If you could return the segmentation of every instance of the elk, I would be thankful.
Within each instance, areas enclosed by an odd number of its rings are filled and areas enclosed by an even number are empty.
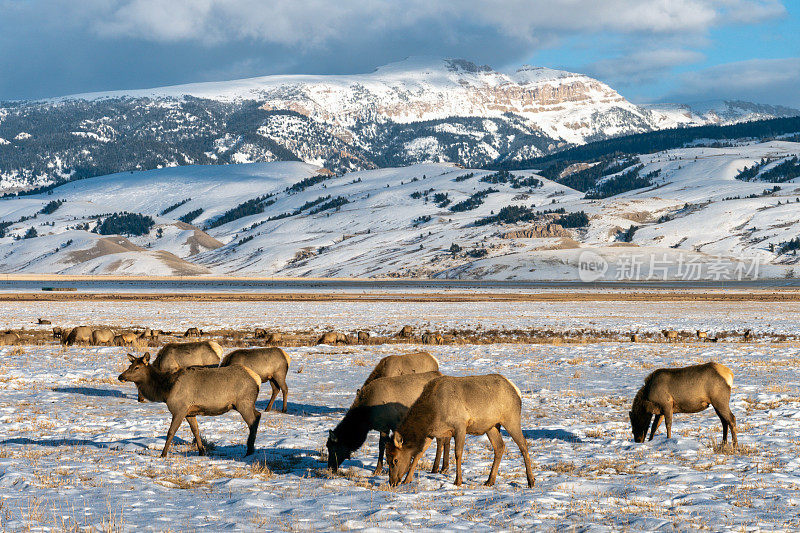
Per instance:
[[[138,336],[134,333],[124,332],[113,337],[113,344],[116,346],[132,346],[142,337]]]
[[[211,365],[218,366],[223,352],[219,344],[213,341],[198,341],[200,342],[174,343],[166,344],[158,353],[152,365],[157,371],[165,373],[174,373],[184,368],[192,366],[207,366]],[[147,399],[139,390],[138,401],[143,402]]]
[[[662,334],[666,339],[668,342],[671,341],[676,341],[678,338],[678,332],[674,330],[662,330]]]
[[[397,336],[403,338],[411,338],[413,334],[413,330],[412,326],[408,325],[404,325],[398,333]]]
[[[395,430],[404,419],[410,407],[419,396],[425,385],[433,379],[443,376],[437,371],[422,373],[380,378],[373,381],[358,391],[356,398],[343,419],[334,430],[330,430],[326,446],[328,450],[328,467],[334,471],[359,448],[363,445],[370,430],[376,430],[380,433],[378,461],[373,475],[380,475],[383,470],[383,458],[390,431]],[[439,472],[439,465],[443,453],[442,474],[448,470],[449,462],[449,439],[437,439],[437,449],[432,473]]]
[[[369,342],[370,336],[369,332],[365,331],[358,331],[357,334],[357,339],[359,343],[363,343],[365,344]]]
[[[92,328],[85,326],[79,326],[70,330],[66,336],[62,334],[62,343],[66,345],[83,344],[90,344],[92,340]]]
[[[744,342],[748,342],[752,341],[753,337],[753,335],[751,329],[747,329],[744,331],[743,338]]]
[[[335,345],[339,343],[344,344],[349,344],[351,343],[350,339],[347,335],[332,331],[325,333],[320,337],[316,343],[317,345],[324,344]]]
[[[54,339],[61,338],[63,334],[63,331],[61,327],[53,327],[52,330]]]
[[[422,337],[423,344],[427,344],[440,345],[444,343],[444,339],[441,334],[437,333],[426,332]]]
[[[267,330],[260,328],[255,328],[254,333],[254,338],[266,338],[267,334]]]
[[[115,335],[113,331],[106,328],[102,328],[93,330],[91,336],[91,345],[111,344],[114,340]]]
[[[708,333],[704,331],[696,330],[696,335],[699,341],[704,342],[708,340]]]
[[[645,439],[653,414],[654,416],[650,437],[651,441],[663,418],[666,427],[667,437],[671,439],[673,413],[699,413],[711,405],[722,422],[723,432],[723,444],[727,443],[728,428],[731,430],[733,445],[737,446],[736,421],[729,407],[730,395],[733,382],[733,373],[728,367],[714,362],[678,368],[667,368],[655,370],[646,377],[644,386],[636,393],[629,415],[635,443],[641,443]]]
[[[379,378],[396,376],[408,374],[421,373],[439,370],[439,364],[438,360],[427,352],[422,351],[399,355],[393,355],[387,356],[381,359],[367,378],[364,383],[365,386],[374,380]]]
[[[52,323],[51,321],[43,318],[38,318],[38,319],[37,323],[41,325],[51,325]]]
[[[9,346],[18,344],[20,341],[20,336],[15,332],[9,330],[0,334],[0,346]]]
[[[286,383],[286,378],[291,360],[288,354],[282,349],[275,347],[267,348],[241,349],[232,352],[225,356],[219,366],[224,367],[237,364],[247,367],[259,375],[262,383],[269,382],[272,389],[272,395],[265,411],[271,410],[279,391],[283,393],[283,403],[282,412],[287,412],[287,405],[288,387]]]
[[[634,343],[640,342],[640,337],[638,334],[634,333],[630,334],[630,341]]]
[[[205,333],[202,331],[195,327],[192,327],[187,329],[183,336],[183,337],[187,338],[192,337],[200,337]]]
[[[518,446],[523,457],[529,487],[533,487],[535,483],[526,441],[521,428],[521,394],[518,388],[502,375],[490,374],[477,376],[455,377],[445,376],[434,379],[425,386],[419,398],[415,401],[401,425],[392,435],[386,447],[390,486],[397,485],[404,474],[403,484],[411,481],[420,458],[434,438],[455,438],[456,485],[462,485],[462,458],[466,435],[486,434],[494,450],[494,460],[485,486],[494,485],[505,446],[499,429],[503,426]]]
[[[118,378],[122,382],[130,381],[136,384],[138,390],[149,400],[155,402],[164,402],[172,415],[172,419],[161,456],[166,457],[173,438],[182,421],[186,419],[192,431],[199,454],[206,455],[196,418],[197,415],[214,416],[223,414],[233,409],[239,412],[249,428],[246,456],[253,454],[257,430],[261,415],[255,407],[261,383],[259,376],[248,368],[240,365],[218,368],[208,368],[198,367],[185,369],[174,373],[161,372],[149,364],[150,356],[148,352],[141,358],[128,353],[130,365]]]

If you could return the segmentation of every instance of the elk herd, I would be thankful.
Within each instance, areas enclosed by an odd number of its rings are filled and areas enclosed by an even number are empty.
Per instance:
[[[462,484],[462,459],[467,435],[486,435],[495,455],[485,485],[494,485],[505,449],[502,428],[520,450],[529,488],[535,481],[525,435],[522,428],[522,393],[510,380],[499,374],[448,376],[441,373],[438,360],[426,351],[383,357],[368,375],[342,420],[327,433],[327,465],[334,472],[364,444],[370,431],[379,432],[378,452],[374,475],[381,475],[387,463],[390,486],[410,482],[427,448],[436,440],[436,453],[431,472],[449,472],[450,444],[453,439],[456,486]],[[282,394],[282,412],[288,412],[288,392],[287,377],[292,358],[279,346],[236,349],[226,355],[216,341],[167,342],[151,361],[150,353],[127,355],[129,366],[117,379],[135,384],[139,401],[163,402],[172,416],[161,457],[166,457],[177,430],[185,419],[190,429],[200,456],[206,453],[196,416],[217,416],[235,409],[241,416],[248,430],[246,455],[253,454],[261,414],[255,405],[262,385],[268,382],[272,392],[265,412],[271,411],[278,394]],[[651,440],[663,420],[670,439],[674,413],[698,413],[711,405],[722,422],[723,443],[727,443],[728,430],[737,446],[736,420],[729,407],[733,373],[728,367],[711,362],[687,367],[658,369],[650,373],[634,398],[629,415],[634,442],[642,443],[650,429]],[[128,347],[144,340],[157,339],[166,332],[148,329],[135,333],[115,333],[109,329],[80,326],[67,330],[53,329],[64,344],[111,344]],[[318,345],[351,342],[347,335],[329,331],[319,339]],[[254,337],[280,342],[280,335],[258,329]],[[191,327],[183,337],[200,337],[203,331]],[[402,329],[398,336],[411,336],[411,330]],[[0,334],[0,343],[13,332]]]

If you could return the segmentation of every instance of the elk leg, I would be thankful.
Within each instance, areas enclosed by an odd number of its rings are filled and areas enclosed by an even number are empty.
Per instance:
[[[462,483],[462,458],[466,435],[466,429],[461,427],[456,430],[454,435],[455,443],[455,452],[456,472],[455,485],[460,486]]]
[[[652,441],[657,430],[661,423],[664,416],[663,414],[656,414],[654,419],[653,422],[651,432],[649,439],[650,440]]]
[[[432,441],[431,437],[426,437],[422,447],[417,455],[413,459],[405,478],[404,477],[403,484],[408,483],[413,480],[414,475],[419,461],[424,454],[427,448],[428,448]]]
[[[249,434],[247,442],[247,451],[245,456],[248,456],[254,453],[254,446],[261,415],[253,405],[251,405],[243,409],[236,408],[243,418],[249,429]]]
[[[492,486],[495,482],[498,471],[501,458],[505,450],[505,445],[501,435],[497,426],[496,426],[489,429],[486,434],[494,450],[494,458],[488,480],[483,484],[486,486]]]
[[[736,424],[735,417],[728,406],[726,405],[718,407],[714,406],[714,408],[722,423],[723,429],[723,444],[727,444],[727,430],[730,428],[733,446],[736,447],[738,443],[736,431]]]
[[[672,423],[673,415],[672,406],[670,405],[662,408],[663,416],[667,434],[667,438],[671,438]]]
[[[200,435],[199,428],[197,421],[195,416],[187,416],[186,420],[190,427],[194,436],[195,442],[199,452],[199,456],[206,456],[206,451]]]
[[[139,392],[137,388],[138,395],[137,400],[140,403],[144,403],[146,400],[140,391]]]
[[[174,437],[174,436],[183,420],[185,416],[185,412],[180,414],[173,413],[173,417],[168,431],[165,444],[161,454],[162,458],[167,456],[169,448]]]
[[[285,376],[278,376],[278,384],[282,392],[283,402],[282,412],[285,413],[287,412],[288,400],[288,387],[286,383]]]
[[[523,459],[526,471],[526,475],[529,487],[533,487],[535,483],[535,479],[532,471],[530,458],[527,443],[521,428],[521,425],[518,421],[516,424],[504,426],[507,431],[519,448]]]
[[[443,453],[443,459],[441,468],[440,473],[445,475],[449,470],[450,443],[450,436],[444,438]]]
[[[443,439],[437,438],[436,440],[437,444],[435,457],[431,472],[432,473],[438,473],[440,469],[439,467],[441,459],[443,446]]]
[[[269,381],[272,391],[271,397],[267,407],[264,412],[268,412],[271,411],[275,400],[279,392],[279,386],[275,382],[274,378]]]
[[[375,469],[373,473],[376,476],[382,474],[383,470],[383,463],[386,444],[388,441],[389,435],[385,432],[381,432],[379,439],[379,448],[378,461]]]

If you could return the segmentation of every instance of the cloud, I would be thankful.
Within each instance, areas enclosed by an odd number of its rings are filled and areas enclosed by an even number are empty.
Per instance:
[[[706,57],[698,51],[676,48],[658,48],[647,50],[638,50],[622,56],[601,60],[587,66],[583,69],[586,73],[610,82],[612,86],[627,87],[654,83],[664,76],[664,73],[669,71],[675,67],[700,62]]]
[[[665,100],[685,102],[696,102],[713,99],[741,99],[764,103],[788,105],[800,109],[800,57],[781,59],[758,59],[729,63],[683,74],[680,79],[679,88],[667,96]]]

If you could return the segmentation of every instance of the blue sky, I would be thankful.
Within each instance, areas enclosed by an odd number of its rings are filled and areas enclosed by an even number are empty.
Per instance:
[[[81,92],[144,87],[282,73],[367,73],[379,65],[416,55],[464,58],[508,70],[524,63],[578,71],[598,77],[635,102],[690,102],[727,98],[800,107],[800,0],[462,0],[458,2],[435,0],[185,0],[0,0],[0,99],[40,98]]]

